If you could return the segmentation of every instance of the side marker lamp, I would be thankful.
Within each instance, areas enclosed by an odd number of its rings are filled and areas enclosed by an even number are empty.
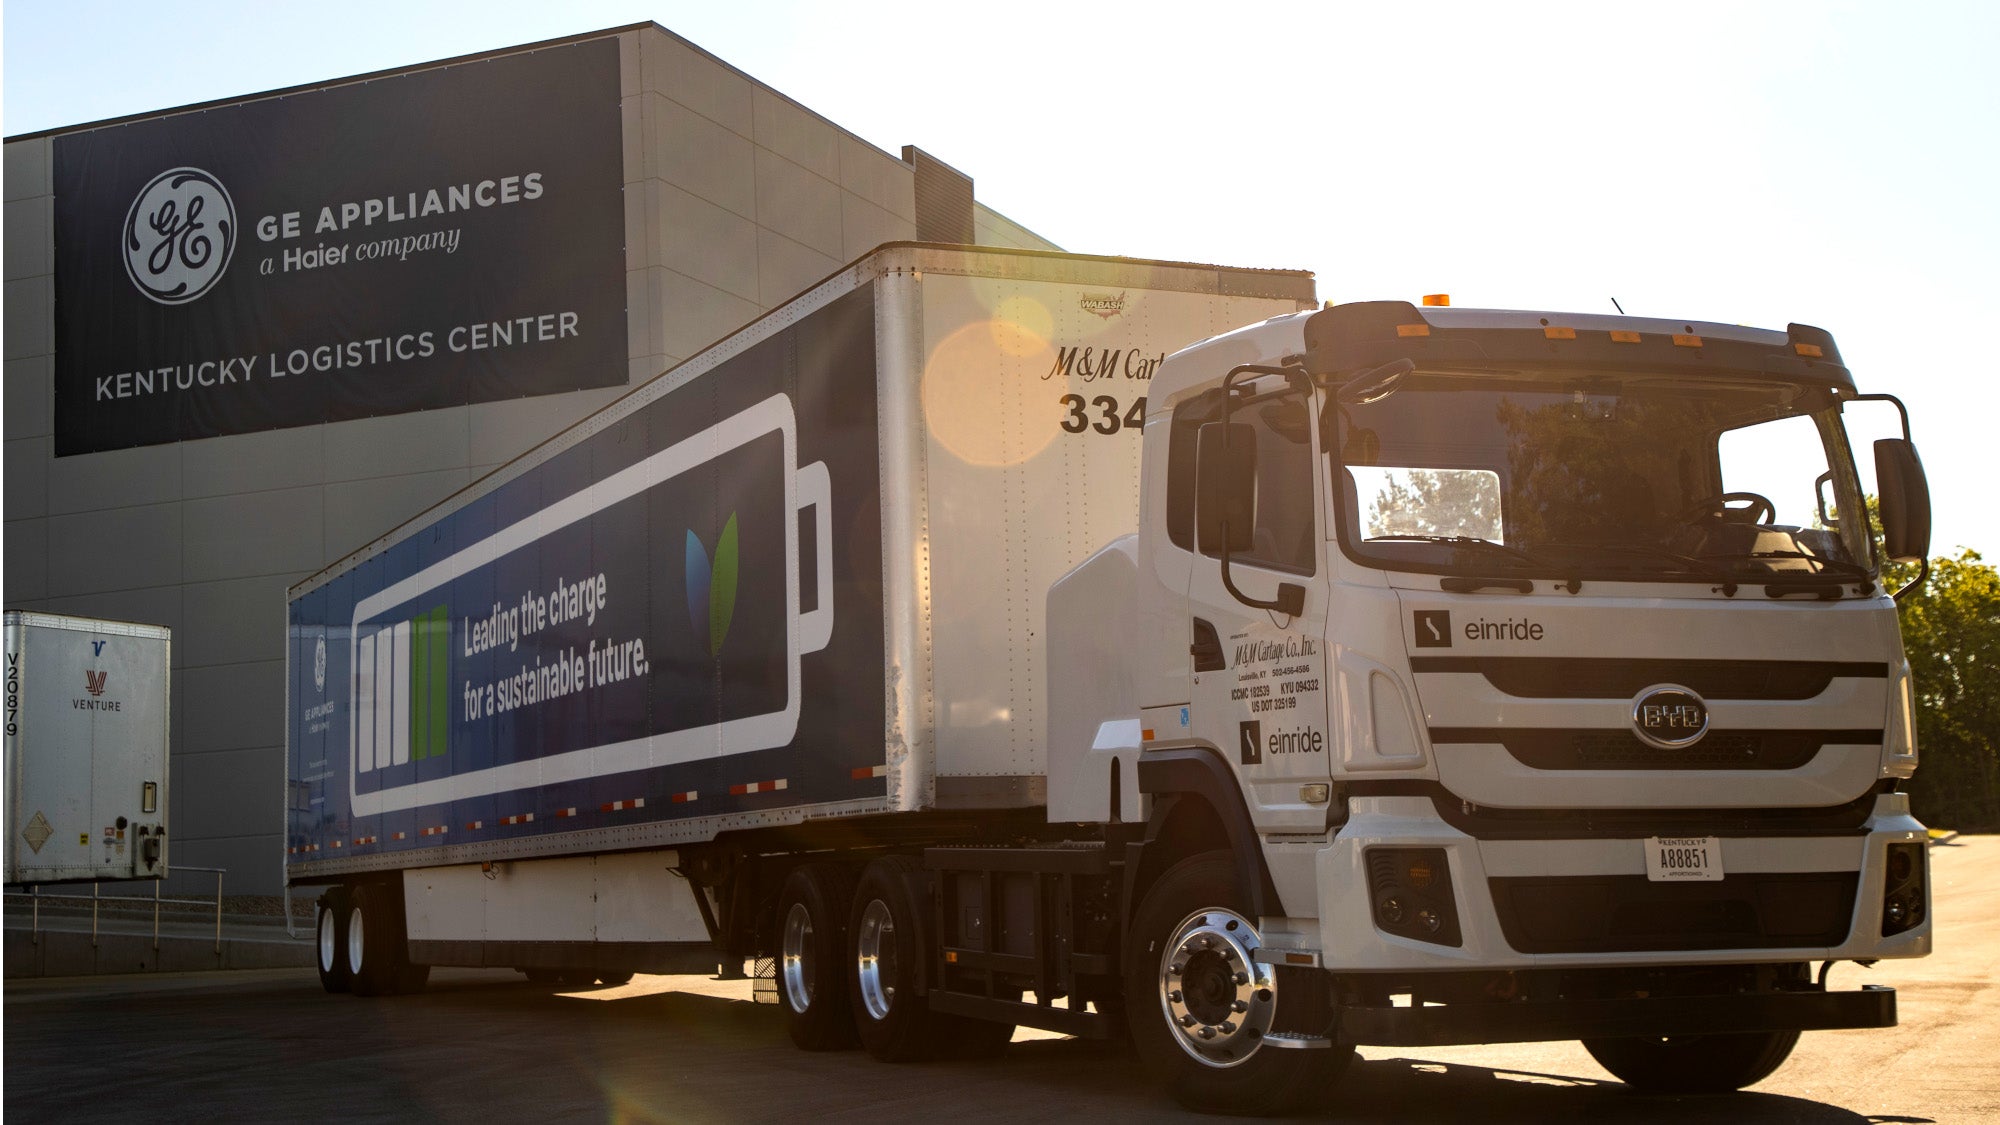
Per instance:
[[[1422,301],[1423,305],[1429,307],[1448,307],[1452,303],[1449,294],[1438,293],[1440,294],[1428,294],[1423,296]]]

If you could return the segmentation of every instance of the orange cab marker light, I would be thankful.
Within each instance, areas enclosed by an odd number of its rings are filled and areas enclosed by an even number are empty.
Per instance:
[[[1142,741],[1151,741],[1155,740],[1155,731],[1149,728],[1142,731]]]
[[[1449,307],[1451,302],[1449,294],[1427,294],[1422,299],[1423,305],[1429,307]]]
[[[1795,343],[1794,347],[1797,354],[1803,357],[1816,358],[1823,358],[1823,350],[1819,345],[1807,343]]]
[[[1674,334],[1672,338],[1674,346],[1700,348],[1703,344],[1702,336],[1689,334]]]
[[[1398,336],[1403,338],[1418,337],[1427,337],[1430,333],[1430,325],[1423,323],[1415,324],[1398,324],[1397,329]]]
[[[1576,338],[1576,333],[1574,329],[1568,327],[1548,326],[1543,329],[1545,338],[1552,340],[1572,340]]]
[[[1641,333],[1630,330],[1611,330],[1609,334],[1612,342],[1617,343],[1636,344],[1641,342]]]

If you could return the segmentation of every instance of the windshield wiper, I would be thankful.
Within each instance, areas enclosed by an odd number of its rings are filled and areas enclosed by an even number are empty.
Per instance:
[[[1554,562],[1513,547],[1481,537],[1462,535],[1394,534],[1366,537],[1363,542],[1418,542],[1442,544],[1457,547],[1475,547],[1506,556],[1535,567],[1560,572],[1561,568]],[[1562,584],[1573,594],[1580,590],[1581,581],[1574,577],[1566,577]]]
[[[1719,589],[1725,596],[1734,597],[1739,587],[1726,570],[1708,561],[1655,546],[1642,544],[1610,544],[1567,542],[1549,542],[1538,544],[1542,547],[1562,550],[1601,551],[1650,556],[1679,564],[1688,571],[1716,579],[1720,584]]]
[[[1861,588],[1860,593],[1864,595],[1874,590],[1874,583],[1866,568],[1851,562],[1814,555],[1799,550],[1774,550],[1754,551],[1723,555],[1705,555],[1703,559],[1744,561],[1775,559],[1806,561],[1814,566],[1814,576],[1826,574],[1844,574],[1857,581]],[[1788,578],[1783,572],[1773,572],[1769,577],[1781,583],[1785,581],[1811,581],[1813,576],[1798,575]]]

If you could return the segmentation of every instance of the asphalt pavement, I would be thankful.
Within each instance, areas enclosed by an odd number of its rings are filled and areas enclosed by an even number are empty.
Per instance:
[[[574,990],[529,984],[507,971],[439,970],[423,995],[377,999],[325,995],[308,969],[8,980],[4,995],[4,1110],[9,1121],[411,1120],[681,1122],[949,1120],[954,1122],[1192,1120],[1152,1086],[1128,1048],[1023,1032],[993,1060],[888,1066],[855,1051],[809,1054],[792,1049],[775,1008],[751,1003],[749,983],[696,977],[640,977],[620,988]],[[1835,967],[1836,986],[1881,983],[1899,988],[1900,1026],[1888,1030],[1808,1033],[1783,1069],[1747,1093],[1678,1099],[1637,1095],[1609,1076],[1575,1043],[1416,1049],[1368,1048],[1313,1120],[1357,1122],[1542,1122],[1568,1118],[1605,1122],[2000,1123],[2000,986],[2000,837],[1968,837],[1934,848],[1936,953],[1928,959]]]

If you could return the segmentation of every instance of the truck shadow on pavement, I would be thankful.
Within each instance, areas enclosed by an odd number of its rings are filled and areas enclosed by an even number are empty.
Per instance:
[[[601,1083],[632,1119],[676,1119],[687,1120],[686,1088],[660,1069],[652,1049],[627,1057],[614,1044],[640,1041],[706,1048],[705,1095],[729,1105],[732,1086],[765,1112],[833,1119],[866,1112],[877,1083],[856,1080],[857,1072],[884,1066],[857,1051],[803,1052],[791,1048],[778,1010],[734,998],[647,990],[642,985],[586,990],[523,984],[500,992],[543,991],[558,1008],[589,1005]],[[1608,1079],[1494,1068],[1379,1053],[1356,1061],[1316,1111],[1297,1120],[1403,1123],[1418,1121],[1544,1122],[1566,1118],[1634,1123],[1783,1122],[1799,1125],[1926,1125],[1932,1119],[1914,1116],[1865,1116],[1832,1104],[1753,1091],[1732,1095],[1675,1097],[1642,1095]],[[991,1058],[892,1067],[903,1108],[920,1112],[925,1104],[956,1105],[955,1122],[1017,1120],[1028,1106],[1043,1121],[1129,1119],[1135,1112],[1147,1120],[1218,1120],[1180,1112],[1152,1082],[1126,1044],[1053,1039],[1016,1040]],[[769,1086],[773,1073],[783,1073],[795,1096]],[[851,1098],[837,1092],[859,1088]]]

